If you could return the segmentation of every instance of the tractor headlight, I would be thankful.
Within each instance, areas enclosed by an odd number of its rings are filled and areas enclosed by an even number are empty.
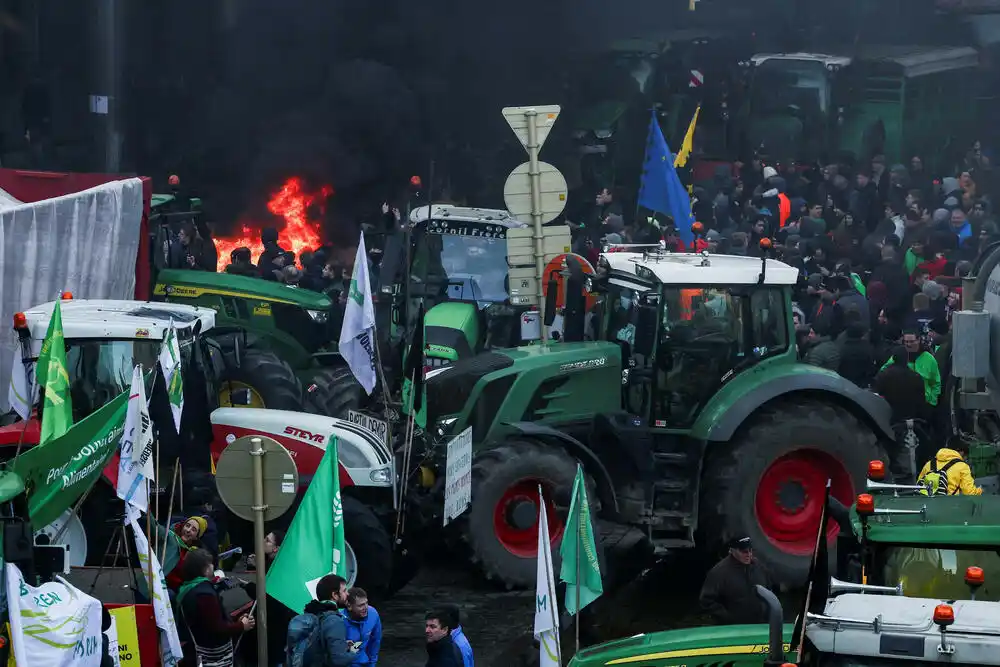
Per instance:
[[[384,484],[392,482],[392,475],[390,467],[384,467],[370,471],[370,478],[373,483]]]
[[[321,324],[326,323],[328,319],[328,315],[327,311],[313,310],[308,310],[306,311],[313,321]]]
[[[437,421],[437,436],[444,436],[449,429],[449,428],[457,419],[457,417],[451,417],[447,418],[444,418]]]

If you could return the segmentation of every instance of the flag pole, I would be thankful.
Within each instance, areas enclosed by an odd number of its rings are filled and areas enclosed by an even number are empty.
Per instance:
[[[579,653],[580,649],[580,604],[581,568],[582,537],[581,525],[576,527],[577,542],[576,547],[576,576],[575,599],[576,606],[575,623],[575,653]],[[580,479],[580,474],[583,467],[578,463],[577,479]],[[581,493],[585,490],[580,489]]]
[[[175,461],[172,480],[171,491],[167,510],[166,521],[166,529],[169,533],[171,526],[169,525],[177,483],[177,478],[179,470],[179,456]],[[163,563],[165,559],[165,553],[168,541],[165,537],[160,556],[160,562]]]
[[[150,599],[152,602],[153,580],[152,558],[147,558],[147,578],[148,586],[147,591],[150,592]],[[146,530],[147,536],[152,536],[151,523],[151,515],[148,508],[149,485],[147,480],[146,484],[147,488],[147,500],[146,523]]]
[[[551,555],[551,549],[549,545],[548,550],[545,556],[547,560],[549,581],[546,582],[547,593],[551,596],[550,613],[553,627],[556,633],[555,642],[556,657],[558,665],[562,666],[561,645],[558,636],[558,631],[557,604],[554,592],[554,583],[555,575]],[[540,511],[546,513],[546,520],[547,516],[546,505],[544,499],[542,484],[538,484],[539,496],[539,503]]]

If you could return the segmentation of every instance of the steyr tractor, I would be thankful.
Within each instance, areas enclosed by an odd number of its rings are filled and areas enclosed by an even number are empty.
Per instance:
[[[393,578],[394,560],[390,529],[394,525],[392,464],[389,449],[376,435],[346,421],[313,414],[245,407],[215,409],[221,386],[227,376],[227,364],[244,362],[255,354],[225,354],[214,337],[216,314],[212,309],[167,303],[128,301],[63,300],[61,306],[74,418],[77,422],[129,388],[135,363],[150,371],[147,392],[161,459],[158,482],[159,510],[165,514],[174,462],[180,460],[186,487],[215,485],[210,472],[213,463],[234,438],[250,434],[270,436],[290,450],[300,472],[300,495],[305,490],[331,436],[338,437],[349,574],[374,595],[384,595],[405,582]],[[62,531],[59,542],[69,545],[72,565],[101,564],[115,527],[120,525],[120,503],[115,496],[118,462],[116,453],[81,505],[78,517],[68,512],[51,526],[40,527],[35,535],[51,541]],[[181,350],[185,403],[179,436],[174,426],[162,376],[156,369],[162,340],[171,320],[175,326]],[[15,315],[15,330],[29,364],[37,359],[55,305],[49,302]],[[35,418],[0,428],[0,448],[11,458],[20,442],[31,447],[39,441],[39,421]],[[252,544],[252,524],[226,514],[230,543],[246,547]],[[250,402],[248,391],[227,390],[239,406]],[[285,528],[293,515],[291,511],[275,521],[274,527]],[[175,517],[192,508],[175,507]]]
[[[790,302],[798,271],[774,259],[651,252],[605,253],[596,280],[576,276],[576,285],[589,281],[601,297],[579,326],[567,319],[563,342],[491,351],[426,374],[429,449],[423,466],[441,465],[441,444],[471,426],[474,445],[472,504],[459,523],[472,557],[487,576],[514,587],[534,585],[539,483],[545,490],[553,543],[561,539],[577,462],[583,465],[590,481],[592,503],[606,548],[650,547],[658,553],[695,547],[718,548],[735,535],[751,535],[757,556],[780,582],[801,583],[807,567],[828,478],[835,497],[848,504],[863,484],[869,460],[886,458],[885,445],[893,440],[889,407],[880,396],[861,390],[838,374],[798,362]],[[433,499],[435,486],[427,483],[425,493]],[[567,301],[567,310],[580,314],[580,308]]]

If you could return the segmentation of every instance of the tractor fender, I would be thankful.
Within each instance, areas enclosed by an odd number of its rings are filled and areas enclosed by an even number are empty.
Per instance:
[[[618,512],[618,500],[610,474],[598,456],[586,445],[575,438],[551,427],[529,422],[515,422],[507,424],[515,433],[562,447],[570,454],[580,460],[584,466],[593,476],[604,507],[612,508],[614,512]]]
[[[881,439],[895,441],[895,436],[891,426],[891,410],[888,404],[881,396],[863,389],[835,373],[812,367],[806,372],[794,372],[777,374],[739,394],[738,398],[713,410],[704,412],[702,417],[713,417],[713,421],[709,422],[706,439],[710,441],[729,441],[748,417],[763,405],[776,399],[810,395],[821,400],[838,404],[854,414],[873,429]]]

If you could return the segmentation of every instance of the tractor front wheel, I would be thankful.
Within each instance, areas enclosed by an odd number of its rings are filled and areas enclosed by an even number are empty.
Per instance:
[[[701,504],[705,513],[702,524],[708,545],[721,554],[727,541],[735,537],[750,536],[756,556],[777,583],[799,585],[805,580],[819,525],[828,479],[832,496],[847,506],[852,505],[855,494],[864,488],[868,463],[874,459],[888,460],[875,433],[842,408],[828,404],[807,401],[780,403],[760,410],[737,438],[710,451],[706,464]],[[826,527],[827,540],[834,539],[839,528],[831,518]]]
[[[300,411],[303,403],[303,393],[301,384],[288,364],[269,351],[261,349],[249,348],[242,352],[239,366],[236,366],[236,360],[230,356],[219,382],[219,407],[245,407]],[[241,390],[249,390],[250,398],[250,405],[233,405],[232,394]]]
[[[563,449],[533,440],[512,438],[477,455],[472,466],[472,502],[470,508],[459,518],[463,536],[471,551],[471,558],[487,578],[500,582],[508,588],[529,588],[535,585],[538,534],[539,486],[543,491],[555,566],[558,570],[559,549],[571,500],[577,461]],[[592,520],[601,507],[592,483],[588,482],[588,498],[590,502]]]
[[[362,588],[375,600],[384,599],[391,594],[393,554],[391,535],[372,509],[357,499],[349,496],[343,496],[343,503],[347,578],[349,586]]]
[[[305,390],[305,411],[312,413],[337,418],[346,418],[348,411],[360,409],[363,395],[363,389],[347,366],[320,369],[314,374],[306,385]]]

